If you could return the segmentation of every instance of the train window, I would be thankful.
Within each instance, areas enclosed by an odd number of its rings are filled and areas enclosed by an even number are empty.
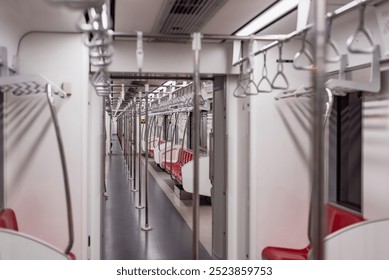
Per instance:
[[[334,99],[334,105],[330,116],[329,137],[329,201],[359,212],[361,211],[362,167],[362,98],[360,93],[352,93],[345,96],[336,96]]]
[[[206,152],[207,151],[208,141],[207,143],[208,129],[208,114],[206,111],[202,111],[204,112],[201,112],[200,122],[200,149]]]
[[[207,152],[208,142],[208,116],[208,112],[204,111],[201,111],[200,116],[200,144],[199,146],[200,152],[206,153]],[[193,149],[193,144],[192,146],[193,141],[192,137],[193,133],[192,134],[193,118],[193,112],[191,112],[190,115],[190,119],[188,125],[188,133],[187,144],[189,149]]]

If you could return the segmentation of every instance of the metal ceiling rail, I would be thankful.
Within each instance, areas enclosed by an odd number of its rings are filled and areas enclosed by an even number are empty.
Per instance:
[[[149,87],[155,87],[168,88],[172,87],[179,88],[183,88],[187,86],[188,85],[165,85],[153,84],[149,84]],[[124,84],[124,87],[131,88],[140,88],[145,86],[143,85],[134,85],[132,84],[128,85]],[[122,84],[111,84],[111,88],[116,87],[122,87]],[[150,93],[152,93],[151,91]]]
[[[326,19],[330,21],[346,13],[350,12],[363,5],[374,3],[381,3],[387,1],[369,0],[355,0],[351,2],[328,14],[327,12]],[[307,31],[313,27],[313,23],[300,30],[292,32],[285,36],[284,38],[278,39],[262,48],[254,53],[254,57],[255,56],[264,52],[274,47],[284,43],[297,36]],[[242,58],[232,64],[236,66],[244,62],[249,60],[249,56]],[[255,37],[252,39],[256,40]]]
[[[286,35],[265,35],[257,36],[259,35],[249,36],[226,35],[214,34],[201,34],[202,40],[213,40],[217,41],[226,40],[228,41],[243,40],[247,41],[252,39],[260,41],[269,41],[280,40],[284,39]],[[143,39],[171,39],[192,40],[192,34],[184,34],[180,35],[176,34],[163,34],[143,33]],[[111,32],[112,38],[123,38],[136,39],[137,37],[136,33],[116,32]]]
[[[387,1],[385,0],[355,0],[337,9],[333,12],[327,13],[327,19],[334,19],[357,8],[362,5],[365,5],[370,4],[376,2],[380,4],[381,3]]]
[[[258,51],[254,52],[254,56],[263,53],[272,48],[284,43],[301,34],[313,27],[313,25],[311,24],[300,30],[292,32],[285,36],[284,37],[283,39],[276,40],[260,49]],[[249,60],[249,56],[242,58],[232,64],[234,66],[236,66],[243,63],[244,62]]]

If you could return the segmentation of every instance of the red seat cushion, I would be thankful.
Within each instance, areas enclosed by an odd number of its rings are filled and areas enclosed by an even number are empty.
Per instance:
[[[69,251],[68,256],[71,260],[76,260],[76,256],[71,252],[70,253]]]
[[[294,249],[278,247],[267,247],[263,250],[262,255],[263,259],[274,260],[307,260],[307,256],[310,248],[310,246],[308,246],[302,249]]]
[[[326,209],[327,217],[326,215],[327,234],[330,234],[347,226],[360,222],[364,221],[363,217],[358,216],[354,214],[341,209],[330,205],[326,205]],[[264,259],[275,260],[306,260],[310,248],[310,244],[308,246],[302,249],[297,249],[278,247],[267,247],[262,251],[262,255]]]
[[[327,219],[327,234],[333,233],[334,232],[338,230],[353,224],[364,221],[363,217],[354,214],[335,207],[328,205],[326,205]]]
[[[179,183],[182,183],[182,169],[181,169],[182,167],[180,163],[175,163],[177,164],[173,164],[172,169],[172,174]]]
[[[169,162],[165,163],[167,162],[162,162],[161,165],[161,167],[168,171],[169,172],[171,171],[172,163]],[[174,165],[174,162],[173,163]]]
[[[4,220],[0,218],[0,228],[6,228],[6,224]]]
[[[0,227],[1,227],[12,230],[18,231],[18,225],[15,213],[12,209],[4,209],[0,214]]]

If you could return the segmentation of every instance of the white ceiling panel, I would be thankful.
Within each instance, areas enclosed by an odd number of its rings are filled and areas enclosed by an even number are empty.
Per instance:
[[[115,9],[115,32],[129,32],[142,31],[147,33],[151,32],[155,22],[162,7],[164,0],[116,0]]]
[[[292,12],[273,24],[262,31],[262,32],[258,33],[258,35],[283,34],[287,34],[292,32],[296,30],[297,22],[297,11]]]
[[[231,34],[250,20],[256,16],[261,12],[267,7],[277,1],[273,0],[229,0],[221,9],[205,26],[201,31],[202,32],[208,34]]]
[[[0,0],[0,10],[6,11],[7,15],[13,18],[13,22],[26,32],[29,31],[78,31],[76,25],[83,13],[80,11],[72,10],[62,6],[53,5],[52,6],[48,0]]]

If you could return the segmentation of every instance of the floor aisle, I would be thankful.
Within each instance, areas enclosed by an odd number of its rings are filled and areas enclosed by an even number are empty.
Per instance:
[[[110,157],[107,192],[109,198],[106,203],[105,218],[105,259],[192,259],[192,232],[182,217],[168,199],[165,194],[157,184],[153,177],[149,173],[149,202],[150,224],[154,229],[149,232],[144,232],[139,228],[144,224],[143,220],[144,210],[139,210],[134,207],[138,202],[138,193],[131,193],[129,185],[124,167],[123,159],[118,140],[115,136],[113,143],[113,153]],[[210,256],[202,245],[200,247],[200,259],[210,259]]]

